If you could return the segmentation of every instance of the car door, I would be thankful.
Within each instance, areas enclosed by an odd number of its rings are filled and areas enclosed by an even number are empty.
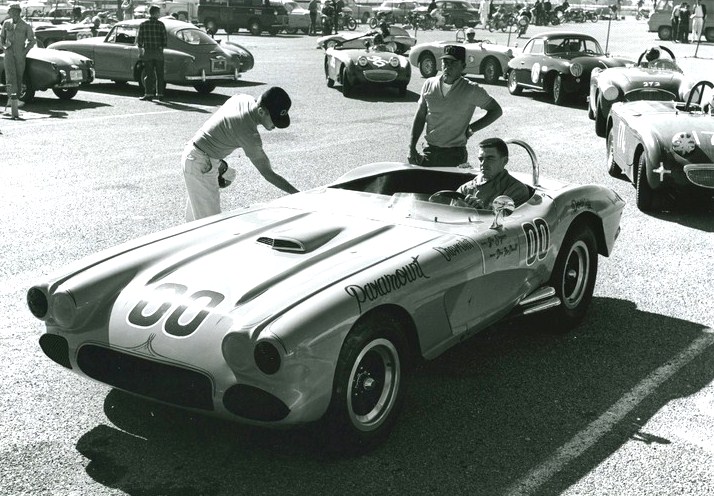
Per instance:
[[[519,84],[532,87],[538,87],[541,78],[540,74],[543,66],[544,52],[544,44],[546,42],[542,39],[532,39],[526,45],[521,55],[518,59],[517,64],[515,68],[516,72],[516,79]]]
[[[134,68],[138,60],[138,48],[136,45],[136,39],[138,30],[138,26],[134,25],[116,25],[112,29],[103,42],[98,44],[95,50],[95,69],[97,77],[101,78],[121,80],[134,80]]]

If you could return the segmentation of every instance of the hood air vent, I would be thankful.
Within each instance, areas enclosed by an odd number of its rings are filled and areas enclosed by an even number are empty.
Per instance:
[[[258,238],[257,242],[272,247],[272,249],[283,252],[302,253],[306,253],[314,250],[324,245],[341,232],[345,228],[333,226],[325,227],[298,225],[289,228],[280,230]]]

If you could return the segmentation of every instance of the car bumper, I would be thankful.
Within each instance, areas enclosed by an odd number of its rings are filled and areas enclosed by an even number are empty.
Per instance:
[[[200,75],[192,76],[186,76],[186,80],[190,82],[195,82],[214,81],[218,80],[229,81],[236,81],[240,79],[241,73],[237,67],[232,74],[207,74],[203,69]]]
[[[355,84],[362,84],[396,86],[400,86],[408,84],[410,77],[406,72],[386,69],[369,69],[371,70],[359,71],[354,72],[351,76],[351,81]]]

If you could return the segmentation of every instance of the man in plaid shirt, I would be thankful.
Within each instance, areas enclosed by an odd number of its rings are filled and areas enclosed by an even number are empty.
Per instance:
[[[149,10],[150,18],[140,24],[137,39],[137,44],[139,48],[139,56],[143,63],[143,71],[142,78],[144,85],[145,93],[140,100],[152,101],[156,95],[160,101],[164,101],[163,91],[165,86],[164,77],[164,56],[163,51],[167,44],[167,34],[164,24],[158,20],[161,9],[157,6],[151,6]]]

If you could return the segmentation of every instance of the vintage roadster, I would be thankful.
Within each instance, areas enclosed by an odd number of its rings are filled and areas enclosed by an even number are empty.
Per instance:
[[[28,52],[26,61],[25,80],[25,86],[19,98],[25,102],[30,102],[34,99],[36,92],[51,89],[60,99],[67,100],[71,99],[78,93],[80,85],[92,82],[95,76],[94,71],[94,65],[92,60],[76,53],[35,47]],[[0,48],[0,85],[6,85],[4,55]]]
[[[343,32],[338,34],[323,36],[317,39],[317,47],[324,49],[340,46],[343,48],[363,48],[365,36],[369,36],[378,31],[372,31],[366,34],[363,32]],[[416,39],[412,36],[402,27],[391,25],[389,29],[390,34],[384,38],[387,43],[395,53],[404,54],[416,44]]]
[[[324,65],[325,75],[328,87],[332,88],[337,81],[341,84],[344,97],[350,97],[357,86],[383,86],[397,88],[400,97],[406,96],[408,84],[411,78],[411,67],[407,58],[389,50],[386,45],[377,46],[365,39],[363,48],[345,48],[340,44],[325,50]]]
[[[648,62],[645,57],[650,49],[642,52],[634,66],[616,67],[605,69],[595,67],[591,74],[590,92],[588,100],[588,116],[595,121],[595,131],[598,136],[605,137],[605,124],[613,103],[620,101],[653,100],[668,101],[683,101],[686,97],[691,86],[690,79],[685,76],[681,68],[677,65],[674,53],[668,48],[663,46],[653,47],[662,54],[667,54],[668,58],[663,57]]]
[[[39,344],[47,357],[76,373],[146,398],[232,420],[270,427],[317,422],[330,446],[345,449],[366,449],[383,440],[394,424],[403,399],[411,365],[421,359],[431,359],[501,320],[540,312],[535,328],[564,330],[581,322],[591,301],[600,255],[609,256],[619,232],[624,201],[611,189],[597,185],[578,186],[540,178],[535,152],[524,142],[512,141],[511,148],[526,148],[533,174],[512,173],[527,184],[533,195],[515,210],[511,199],[499,196],[492,211],[465,207],[454,190],[475,176],[473,168],[427,168],[401,163],[376,163],[356,168],[329,185],[183,225],[138,239],[80,261],[33,285],[26,294],[30,311],[47,326]]]
[[[708,81],[700,81],[693,86],[686,102],[662,101],[643,101],[616,103],[612,108],[607,124],[607,165],[609,174],[618,178],[622,173],[636,186],[636,202],[639,209],[644,211],[655,210],[662,207],[667,197],[684,200],[710,200],[714,192],[714,103],[711,98],[713,84]]]

